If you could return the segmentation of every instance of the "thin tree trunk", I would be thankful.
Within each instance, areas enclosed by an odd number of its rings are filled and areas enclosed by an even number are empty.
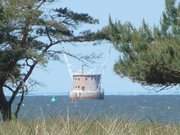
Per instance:
[[[7,100],[5,96],[3,91],[3,87],[0,87],[0,111],[2,115],[2,120],[4,121],[8,121],[12,119],[11,105]]]
[[[22,94],[20,98],[20,100],[17,106],[16,110],[14,114],[16,119],[18,118],[18,115],[21,108],[22,104],[24,100],[24,95],[25,91],[23,89]]]

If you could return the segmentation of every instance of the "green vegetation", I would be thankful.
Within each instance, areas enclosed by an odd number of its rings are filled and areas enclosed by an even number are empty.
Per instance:
[[[30,122],[22,121],[16,121],[6,122],[0,125],[0,134],[5,135],[58,135],[179,135],[180,133],[180,127],[179,125],[167,124],[153,124],[133,122],[129,121],[117,120],[83,120],[75,120],[69,119],[71,120],[59,119],[51,119],[47,120],[35,121]]]
[[[171,86],[177,86],[180,82],[180,23],[180,3],[173,0],[166,0],[165,2],[166,6],[164,11],[159,25],[151,27],[144,20],[141,27],[137,28],[128,22],[123,24],[119,21],[114,23],[110,18],[110,24],[102,30],[102,33],[105,33],[108,40],[109,40],[113,43],[115,48],[120,52],[120,56],[119,61],[115,64],[114,69],[119,76],[124,76],[129,78],[134,81],[136,81],[144,85],[156,86],[164,88]]]
[[[68,55],[74,56],[65,51],[61,45],[63,43],[93,41],[92,35],[91,31],[79,32],[78,27],[79,29],[81,24],[95,24],[99,21],[95,19],[87,14],[74,12],[66,7],[64,8],[51,9],[51,12],[45,12],[43,8],[49,5],[54,1],[52,0],[0,0],[0,112],[2,115],[2,120],[6,121],[12,119],[12,114],[17,118],[22,103],[24,99],[24,95],[28,92],[33,84],[38,84],[30,78],[33,71],[37,65],[41,65],[45,66],[50,60],[59,60],[59,54],[65,53]],[[17,95],[21,96],[20,100],[15,110],[11,109],[15,99]],[[6,95],[7,91],[11,92],[11,97],[7,98]],[[58,44],[59,49],[55,48]]]

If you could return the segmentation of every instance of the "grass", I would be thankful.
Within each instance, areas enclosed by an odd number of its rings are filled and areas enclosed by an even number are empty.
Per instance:
[[[1,123],[0,130],[0,135],[180,135],[180,125],[170,124],[147,123],[129,121],[119,120],[90,120],[84,119],[86,120],[74,119],[67,119],[59,118],[57,119],[42,120],[26,121],[20,121],[20,120],[3,123]]]

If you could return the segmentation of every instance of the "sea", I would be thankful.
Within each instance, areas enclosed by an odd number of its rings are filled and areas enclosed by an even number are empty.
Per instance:
[[[20,119],[41,119],[56,118],[60,117],[69,118],[93,119],[99,119],[103,118],[110,119],[121,119],[139,121],[159,122],[168,123],[180,123],[180,96],[176,95],[146,95],[132,96],[108,95],[110,96],[105,96],[104,100],[81,100],[73,102],[66,96],[26,96],[23,104],[20,111],[19,116]],[[16,106],[18,99],[17,99],[14,107]]]

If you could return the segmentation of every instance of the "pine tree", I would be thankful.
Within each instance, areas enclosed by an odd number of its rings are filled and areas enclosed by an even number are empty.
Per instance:
[[[144,20],[141,26],[137,28],[130,23],[123,24],[119,21],[117,22],[113,22],[110,17],[109,25],[104,28],[101,33],[105,34],[107,39],[111,41],[116,49],[120,52],[120,56],[119,61],[115,64],[114,69],[119,76],[124,76],[129,78],[134,81],[141,83],[143,85],[156,86],[165,88],[165,87],[178,85],[180,82],[180,22],[180,3],[178,3],[174,0],[165,0],[166,7],[161,18],[160,25],[158,26],[150,27]]]
[[[28,82],[32,73],[36,66],[40,64],[43,65],[47,64],[50,59],[53,58],[57,59],[57,55],[65,52],[61,51],[53,50],[52,47],[56,45],[61,46],[62,43],[76,42],[93,41],[97,39],[92,32],[87,32],[76,34],[74,33],[82,23],[93,24],[98,23],[98,20],[93,18],[87,14],[81,13],[77,13],[67,8],[62,8],[52,9],[53,12],[50,14],[42,10],[47,5],[52,3],[54,1],[40,0],[0,0],[0,111],[2,115],[2,118],[4,121],[12,119],[12,115],[18,118],[18,114],[25,95],[28,91]],[[20,95],[20,100],[15,110],[12,110],[12,105],[17,95]],[[8,99],[6,96],[6,91],[10,91],[11,95]]]

